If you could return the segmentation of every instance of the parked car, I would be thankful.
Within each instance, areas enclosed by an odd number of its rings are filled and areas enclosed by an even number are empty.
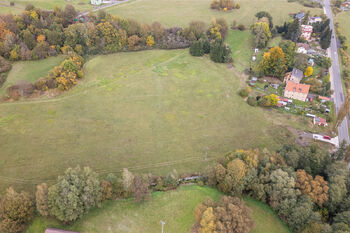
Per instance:
[[[331,140],[331,137],[326,135],[323,135],[323,138],[327,140]]]

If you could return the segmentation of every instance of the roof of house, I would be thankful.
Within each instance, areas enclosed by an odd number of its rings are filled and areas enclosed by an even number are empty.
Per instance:
[[[314,119],[316,123],[321,124],[327,124],[327,123],[326,119],[319,117],[315,117]]]
[[[285,89],[287,91],[295,92],[299,93],[308,94],[310,87],[310,85],[303,84],[291,82],[292,81],[288,81]]]
[[[308,44],[304,43],[297,43],[297,47],[299,48],[302,47],[306,49],[306,50],[310,49],[310,46]]]
[[[329,97],[321,96],[319,94],[318,98],[322,100],[330,101],[330,98]]]
[[[304,32],[310,32],[308,33],[312,32],[313,28],[313,26],[309,25],[301,25],[302,29],[302,32],[306,33]]]
[[[303,18],[305,15],[305,13],[303,12],[301,12],[295,15],[295,17],[299,19],[299,20]]]
[[[301,80],[304,76],[302,71],[296,68],[293,68],[292,72],[292,76],[293,76]]]
[[[45,230],[45,233],[77,233],[79,232],[66,231],[57,229],[49,228]]]

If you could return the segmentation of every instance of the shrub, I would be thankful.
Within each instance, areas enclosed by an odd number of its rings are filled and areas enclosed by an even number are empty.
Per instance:
[[[10,233],[19,233],[24,231],[26,226],[29,222],[34,216],[34,207],[33,202],[28,193],[24,192],[18,193],[12,188],[8,188],[5,195],[1,198],[0,203],[0,231]]]
[[[249,94],[251,90],[250,87],[246,87],[242,89],[239,91],[239,95],[243,98],[246,98]]]
[[[11,64],[5,59],[1,56],[0,57],[0,73],[9,71],[11,68]]]
[[[203,44],[201,40],[199,40],[192,42],[192,43],[190,47],[190,51],[189,49],[191,55],[194,56],[203,56],[204,54]]]
[[[226,44],[222,42],[222,40],[218,39],[220,40],[216,40],[212,45],[210,49],[210,57],[212,61],[219,63],[227,63],[231,61],[232,61],[231,53],[231,48]]]
[[[48,198],[51,214],[64,223],[69,224],[75,221],[88,212],[90,208],[100,205],[102,192],[99,180],[97,174],[87,167],[82,170],[79,166],[73,169],[71,168],[67,169],[64,175],[59,177],[57,183],[49,188]]]
[[[41,215],[43,216],[47,216],[49,215],[48,196],[48,185],[45,183],[38,185],[37,188],[35,196],[36,198],[36,208]]]
[[[239,29],[237,30],[244,31],[245,30],[245,26],[243,24],[239,24],[237,28]]]
[[[247,103],[252,106],[257,106],[257,101],[255,97],[251,96],[249,96],[247,100]]]

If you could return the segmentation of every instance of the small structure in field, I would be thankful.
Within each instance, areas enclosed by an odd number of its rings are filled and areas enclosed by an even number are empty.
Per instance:
[[[49,228],[45,230],[45,233],[79,233],[77,232],[67,231],[51,228]]]
[[[97,6],[102,4],[104,2],[101,0],[92,0],[89,2],[93,5],[96,5]]]
[[[308,94],[309,93],[310,85],[303,84],[297,83],[291,82],[293,81],[288,81],[286,87],[284,91],[284,97],[298,100],[303,101],[305,102]]]

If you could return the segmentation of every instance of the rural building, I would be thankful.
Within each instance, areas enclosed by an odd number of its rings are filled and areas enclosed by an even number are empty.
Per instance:
[[[313,27],[310,25],[301,25],[302,29],[302,32],[301,37],[308,41],[311,39],[312,31],[313,31]]]
[[[325,127],[328,126],[328,122],[327,124],[326,119],[320,117],[316,117],[313,119],[313,123],[316,125]]]
[[[318,99],[323,103],[331,100],[330,99],[329,97],[321,96],[319,94]]]
[[[302,20],[304,18],[305,14],[304,12],[301,12],[297,14],[296,13],[295,18],[298,19],[299,21]]]
[[[91,0],[91,4],[94,5],[100,5],[104,2],[101,0]]]
[[[296,83],[300,83],[300,82],[304,76],[302,71],[296,68],[293,68],[292,72],[290,72],[286,73],[285,77],[284,78],[284,82],[286,82],[290,81]]]
[[[350,10],[350,1],[345,1],[347,2],[342,3],[341,8],[343,10]]]
[[[307,54],[307,52],[310,48],[310,46],[308,44],[304,43],[297,43],[297,53],[300,53]]]
[[[309,93],[310,85],[303,84],[297,83],[291,82],[293,81],[288,81],[286,87],[284,91],[284,97],[298,100],[303,101],[305,102],[308,94]]]
[[[309,20],[308,22],[311,26],[313,23],[322,22],[322,18],[318,16],[314,16],[316,17],[309,17]]]
[[[45,233],[77,233],[79,232],[66,231],[57,229],[49,228],[45,230]]]
[[[308,63],[310,66],[314,66],[315,63],[313,58],[309,58]]]

